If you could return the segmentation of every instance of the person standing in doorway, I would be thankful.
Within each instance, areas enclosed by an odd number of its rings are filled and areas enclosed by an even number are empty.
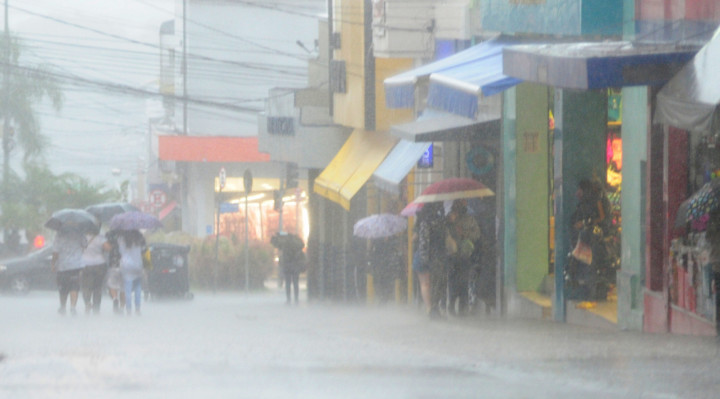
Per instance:
[[[68,297],[70,298],[70,311],[73,316],[77,314],[76,307],[80,285],[80,275],[82,268],[82,254],[87,243],[85,235],[74,230],[61,230],[57,232],[53,245],[53,251],[51,263],[51,269],[57,272],[57,281],[59,292],[60,307],[58,313],[62,315],[66,315],[66,308]]]

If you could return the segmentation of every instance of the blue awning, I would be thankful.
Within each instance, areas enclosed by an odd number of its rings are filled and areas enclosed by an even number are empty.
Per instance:
[[[681,69],[697,53],[698,47],[679,44],[641,44],[622,41],[616,42],[584,42],[553,44],[508,46],[504,51],[503,57],[504,67],[503,72],[520,79],[562,88],[577,89],[596,89],[631,86],[653,86],[662,85]]]
[[[399,195],[399,184],[406,176],[432,144],[429,142],[412,142],[405,140],[400,140],[391,151],[380,166],[376,169],[373,175],[373,181],[379,188]]]
[[[472,62],[430,75],[430,82],[427,103],[429,107],[474,119],[477,114],[481,95],[485,97],[500,93],[520,83],[520,79],[507,76],[503,74],[503,66],[502,51],[505,46],[512,44],[507,42],[495,43],[486,42],[487,44],[481,57]]]
[[[506,38],[498,38],[484,42],[454,55],[397,75],[384,80],[386,99],[386,107],[391,108],[413,108],[415,104],[415,95],[417,84],[424,81],[430,81],[430,94],[435,108],[455,113],[457,108],[471,108],[473,101],[476,109],[479,93],[487,96],[498,93],[522,81],[502,74],[502,51],[505,46],[517,44],[514,40]],[[467,115],[468,111],[462,111],[460,115]]]

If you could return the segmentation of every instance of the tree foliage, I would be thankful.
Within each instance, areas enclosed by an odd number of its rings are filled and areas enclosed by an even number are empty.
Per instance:
[[[40,123],[34,108],[36,104],[47,98],[58,111],[62,106],[63,96],[58,81],[54,79],[47,65],[22,65],[21,58],[23,48],[19,40],[11,36],[9,50],[5,40],[0,40],[0,52],[4,64],[2,74],[3,82],[1,87],[3,91],[0,95],[0,118],[8,118],[9,124],[12,128],[12,139],[16,141],[24,152],[23,157],[25,161],[41,156],[46,144],[46,138],[41,133]],[[8,68],[7,79],[6,81],[4,68]],[[5,166],[9,165],[6,160]]]
[[[41,230],[43,225],[54,211],[66,208],[72,208],[81,209],[93,204],[116,201],[120,200],[120,193],[115,190],[108,190],[101,184],[94,184],[85,178],[71,173],[56,175],[51,172],[47,165],[41,164],[25,164],[25,176],[22,177],[15,173],[10,174],[10,182],[0,218],[0,224],[6,228],[17,229],[25,229],[30,237]]]

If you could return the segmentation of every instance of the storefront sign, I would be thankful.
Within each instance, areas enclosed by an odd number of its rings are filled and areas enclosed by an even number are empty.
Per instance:
[[[423,169],[432,168],[433,166],[433,145],[430,145],[429,147],[423,154],[419,160],[417,164],[417,167]]]
[[[236,203],[220,203],[220,205],[219,210],[221,214],[224,213],[234,213],[239,211],[239,205]]]

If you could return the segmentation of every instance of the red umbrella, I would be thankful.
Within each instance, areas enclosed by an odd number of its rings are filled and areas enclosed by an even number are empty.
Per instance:
[[[448,178],[433,183],[424,189],[421,194],[412,202],[419,203],[436,202],[450,200],[473,198],[479,198],[494,195],[493,191],[488,188],[478,181],[468,178]]]

